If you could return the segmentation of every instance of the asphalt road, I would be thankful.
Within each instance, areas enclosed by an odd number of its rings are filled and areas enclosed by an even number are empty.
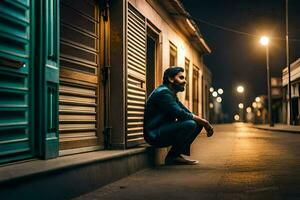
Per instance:
[[[264,200],[275,199],[300,199],[300,134],[265,131],[248,127],[242,124],[215,125],[215,135],[209,139],[203,134],[198,137],[193,144],[192,151],[192,158],[199,160],[199,164],[195,166],[162,166],[152,169],[148,169],[144,170],[82,196],[76,199],[86,200],[99,199],[103,200],[114,199],[114,200],[125,199],[131,200],[138,199],[149,199],[153,200],[164,199],[176,199],[180,200],[195,199],[228,199],[232,200],[239,199],[260,199]]]

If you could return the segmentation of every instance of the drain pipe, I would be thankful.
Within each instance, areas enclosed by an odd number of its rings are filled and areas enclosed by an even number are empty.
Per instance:
[[[104,65],[102,68],[102,74],[103,78],[102,80],[104,88],[104,96],[105,94],[104,103],[104,119],[104,131],[103,129],[104,141],[105,149],[110,149],[111,147],[111,128],[112,128],[110,124],[110,95],[111,97],[110,91],[111,87],[110,78],[110,67],[111,69],[110,62],[110,28],[109,7],[109,0],[104,0],[104,10],[103,14],[104,26]]]

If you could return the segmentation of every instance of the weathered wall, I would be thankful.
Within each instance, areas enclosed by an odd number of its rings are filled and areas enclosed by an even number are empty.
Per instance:
[[[186,36],[181,33],[176,26],[176,25],[163,9],[157,5],[150,5],[146,1],[142,0],[129,0],[129,4],[130,3],[138,10],[152,23],[161,31],[162,41],[162,67],[163,71],[169,67],[170,43],[171,41],[177,48],[177,65],[183,67],[185,66],[185,58],[189,59],[190,61],[189,79],[192,80],[192,70],[193,64],[200,68],[199,75],[200,90],[199,93],[199,112],[201,116],[202,111],[201,100],[202,102],[201,93],[202,95],[201,87],[201,77],[203,74],[203,58],[199,53],[192,45]],[[188,85],[190,91],[189,100],[189,108],[192,109],[192,84]],[[185,93],[183,92],[178,94],[179,98],[187,105],[187,102],[184,101]]]

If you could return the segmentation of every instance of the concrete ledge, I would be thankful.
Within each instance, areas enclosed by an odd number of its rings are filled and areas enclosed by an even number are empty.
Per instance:
[[[144,147],[126,150],[122,150],[100,151],[61,157],[50,160],[36,160],[12,165],[6,166],[0,168],[0,195],[1,199],[69,199],[78,196],[133,173],[139,170],[149,167],[153,165],[153,149]]]
[[[155,166],[157,166],[164,165],[165,159],[165,158],[167,154],[170,149],[170,147],[166,147],[162,148],[153,148],[152,152],[153,150],[154,152],[153,151],[154,155],[154,162]]]

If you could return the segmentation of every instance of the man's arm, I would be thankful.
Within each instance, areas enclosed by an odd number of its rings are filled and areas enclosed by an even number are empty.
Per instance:
[[[212,127],[210,123],[206,120],[198,116],[193,114],[193,120],[195,121],[200,125],[204,127],[207,127],[207,129],[212,129]],[[182,101],[177,100],[179,101],[177,101],[180,107],[186,111],[186,112],[191,113],[181,102]]]
[[[179,105],[172,93],[167,90],[163,90],[159,92],[155,98],[156,105],[160,108],[162,112],[166,113],[171,116],[172,116],[181,120],[186,120],[193,119],[193,116],[191,112],[187,111]]]
[[[205,129],[207,133],[208,138],[209,137],[212,136],[214,131],[213,132],[213,128],[211,124],[206,120],[198,116],[193,114],[193,120],[197,122],[198,124],[203,126]]]
[[[197,122],[200,125],[204,127],[207,132],[209,132],[213,130],[213,128],[211,124],[206,120],[198,116],[193,114],[193,120]],[[191,113],[181,102],[181,100],[180,102],[177,98],[177,102],[181,108],[185,110],[186,112]]]
[[[181,101],[178,100],[177,103],[178,101],[179,106],[187,112],[189,113],[193,113],[190,111],[189,110],[189,109],[184,106],[181,102]]]
[[[199,125],[204,126],[204,127],[208,125],[210,123],[208,121],[194,114],[193,115],[193,120],[196,121]]]

